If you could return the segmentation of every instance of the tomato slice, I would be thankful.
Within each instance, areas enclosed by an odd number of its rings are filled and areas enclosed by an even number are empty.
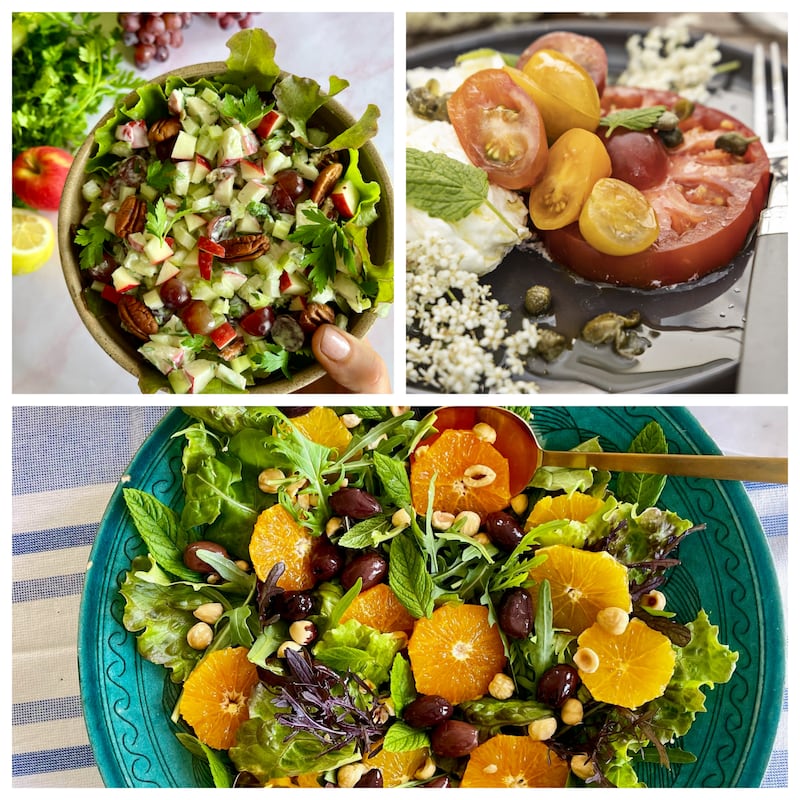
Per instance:
[[[724,112],[697,104],[691,116],[680,124],[685,138],[683,144],[667,151],[668,168],[664,179],[643,191],[658,217],[659,236],[652,246],[641,252],[624,256],[609,256],[592,247],[581,234],[576,223],[557,230],[542,232],[543,241],[553,259],[590,280],[648,289],[695,280],[729,264],[742,248],[766,201],[770,178],[769,161],[760,142],[752,142],[744,156],[738,157],[715,148],[714,143],[718,135],[735,131],[746,137],[754,136],[747,126]],[[604,114],[619,108],[635,108],[659,105],[673,106],[680,97],[673,92],[625,87],[608,87],[602,103]]]
[[[467,78],[448,100],[448,114],[462,147],[473,164],[485,170],[492,182],[511,190],[525,189],[531,187],[545,168],[547,153],[547,140],[542,116],[533,100],[501,69],[485,69]]]
[[[524,66],[533,54],[543,49],[555,50],[564,54],[582,67],[591,77],[597,88],[598,94],[602,95],[607,81],[608,65],[607,53],[604,47],[597,39],[567,31],[551,31],[539,37],[526,47],[515,65],[517,69],[523,70]]]
[[[650,247],[658,238],[659,227],[655,212],[643,194],[630,184],[615,178],[601,178],[594,185],[580,213],[579,222],[580,233],[589,244],[601,253],[614,256],[623,256],[638,253]]]
[[[612,166],[608,151],[597,135],[580,128],[573,128],[561,135],[550,148],[545,172],[531,191],[529,199],[529,211],[533,224],[541,230],[559,228],[576,221],[587,198],[597,180],[611,175]]]

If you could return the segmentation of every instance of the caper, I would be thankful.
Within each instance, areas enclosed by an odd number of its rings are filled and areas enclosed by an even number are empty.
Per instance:
[[[692,115],[696,105],[690,100],[681,96],[673,107],[673,112],[681,121],[686,119]]]
[[[660,131],[672,131],[678,126],[680,119],[673,111],[665,110],[655,123],[655,128]]]
[[[567,347],[567,341],[565,336],[557,331],[549,328],[540,327],[538,330],[538,340],[534,351],[547,362],[551,362],[558,358]]]
[[[736,132],[730,132],[718,136],[715,142],[715,147],[736,156],[744,156],[747,151],[749,144],[759,140],[759,136],[746,137]]]
[[[526,290],[524,302],[525,311],[532,316],[538,316],[547,312],[550,308],[552,300],[552,294],[549,287],[542,285],[533,285]]]
[[[678,126],[670,130],[659,130],[658,135],[665,147],[670,148],[675,148],[682,144],[684,139],[682,131]]]
[[[416,116],[433,121],[449,121],[447,102],[451,93],[440,94],[437,81],[429,81],[426,85],[409,90],[407,94],[407,102]]]
[[[590,344],[600,344],[615,341],[623,329],[637,326],[641,320],[640,312],[633,310],[627,317],[613,312],[605,312],[588,321],[584,326],[581,332],[581,338]]]

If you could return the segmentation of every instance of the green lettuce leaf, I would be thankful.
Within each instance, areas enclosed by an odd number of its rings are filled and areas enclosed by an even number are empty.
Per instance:
[[[250,702],[250,718],[239,727],[236,744],[229,750],[229,755],[237,770],[251,773],[262,783],[281,777],[300,775],[312,770],[321,773],[359,759],[360,755],[352,743],[338,750],[324,752],[328,747],[327,743],[308,731],[296,731],[280,723],[276,718],[277,710],[272,702],[272,696],[264,686],[258,686]]]
[[[276,43],[267,32],[259,28],[240,30],[228,39],[229,56],[226,62],[227,72],[221,76],[221,80],[241,86],[255,86],[260,92],[267,92],[272,89],[281,71],[275,60]]]
[[[137,635],[137,648],[140,655],[153,663],[162,665],[171,671],[171,679],[178,684],[184,681],[202,656],[202,652],[194,649],[186,643],[187,632],[197,621],[192,612],[202,604],[216,601],[218,596],[205,589],[203,584],[175,583],[158,567],[150,557],[139,557],[134,560],[119,591],[125,599],[123,622],[125,629]]]
[[[327,630],[314,647],[314,656],[321,662],[331,668],[340,672],[351,671],[363,679],[370,681],[377,686],[387,681],[396,654],[403,645],[402,641],[390,633],[381,633],[353,619]]]

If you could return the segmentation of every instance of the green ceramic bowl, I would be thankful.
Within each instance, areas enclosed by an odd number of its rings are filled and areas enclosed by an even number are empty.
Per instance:
[[[82,186],[86,179],[86,164],[96,150],[95,133],[114,113],[113,108],[97,124],[76,154],[65,184],[58,216],[58,243],[63,272],[69,293],[84,325],[101,348],[119,365],[138,379],[147,374],[161,375],[136,352],[141,343],[121,329],[116,314],[98,317],[90,310],[85,299],[85,284],[78,261],[78,251],[73,242],[73,232],[85,213],[87,205],[82,196]],[[377,264],[385,263],[393,258],[393,192],[390,177],[374,144],[370,142],[360,149],[359,166],[365,180],[377,182],[381,188],[378,220],[370,226],[368,237],[372,259]],[[257,393],[291,393],[299,390],[325,375],[324,369],[313,363],[289,379],[278,378],[259,383],[248,391]],[[329,100],[312,118],[313,124],[335,135],[349,127],[356,121],[342,105]],[[162,85],[172,76],[193,81],[203,77],[211,78],[226,71],[225,62],[207,62],[177,69],[153,79],[152,83]],[[364,338],[376,320],[376,314],[362,313],[352,315],[347,330],[358,338]],[[134,90],[121,103],[127,108],[138,102],[138,93]]]
[[[674,764],[669,771],[651,763],[636,770],[650,788],[758,787],[768,763],[782,704],[785,669],[781,598],[764,532],[741,483],[693,479],[669,478],[660,503],[697,523],[704,522],[707,530],[691,535],[679,548],[681,564],[673,570],[665,591],[679,621],[693,620],[701,606],[709,612],[712,623],[720,627],[720,639],[740,654],[731,682],[706,691],[706,708],[680,745],[697,756],[696,763]],[[176,739],[169,717],[178,695],[165,670],[138,657],[135,638],[122,626],[123,599],[118,589],[132,558],[146,551],[127,513],[122,495],[122,484],[155,494],[163,502],[177,508],[182,496],[180,472],[181,438],[171,438],[189,419],[178,409],[169,412],[143,445],[113,496],[100,526],[87,573],[80,615],[78,652],[84,715],[98,766],[107,787],[205,787],[213,785],[206,765],[194,760]],[[694,418],[682,408],[547,408],[534,408],[534,429],[549,449],[568,449],[598,433],[603,450],[623,450],[647,422],[655,419],[664,429],[672,453],[711,454],[720,452]]]

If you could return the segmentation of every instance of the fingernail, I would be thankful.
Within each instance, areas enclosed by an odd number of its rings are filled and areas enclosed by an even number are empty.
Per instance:
[[[350,354],[351,348],[350,342],[341,332],[338,328],[333,325],[326,325],[320,343],[320,348],[323,354],[334,361],[342,361]]]

